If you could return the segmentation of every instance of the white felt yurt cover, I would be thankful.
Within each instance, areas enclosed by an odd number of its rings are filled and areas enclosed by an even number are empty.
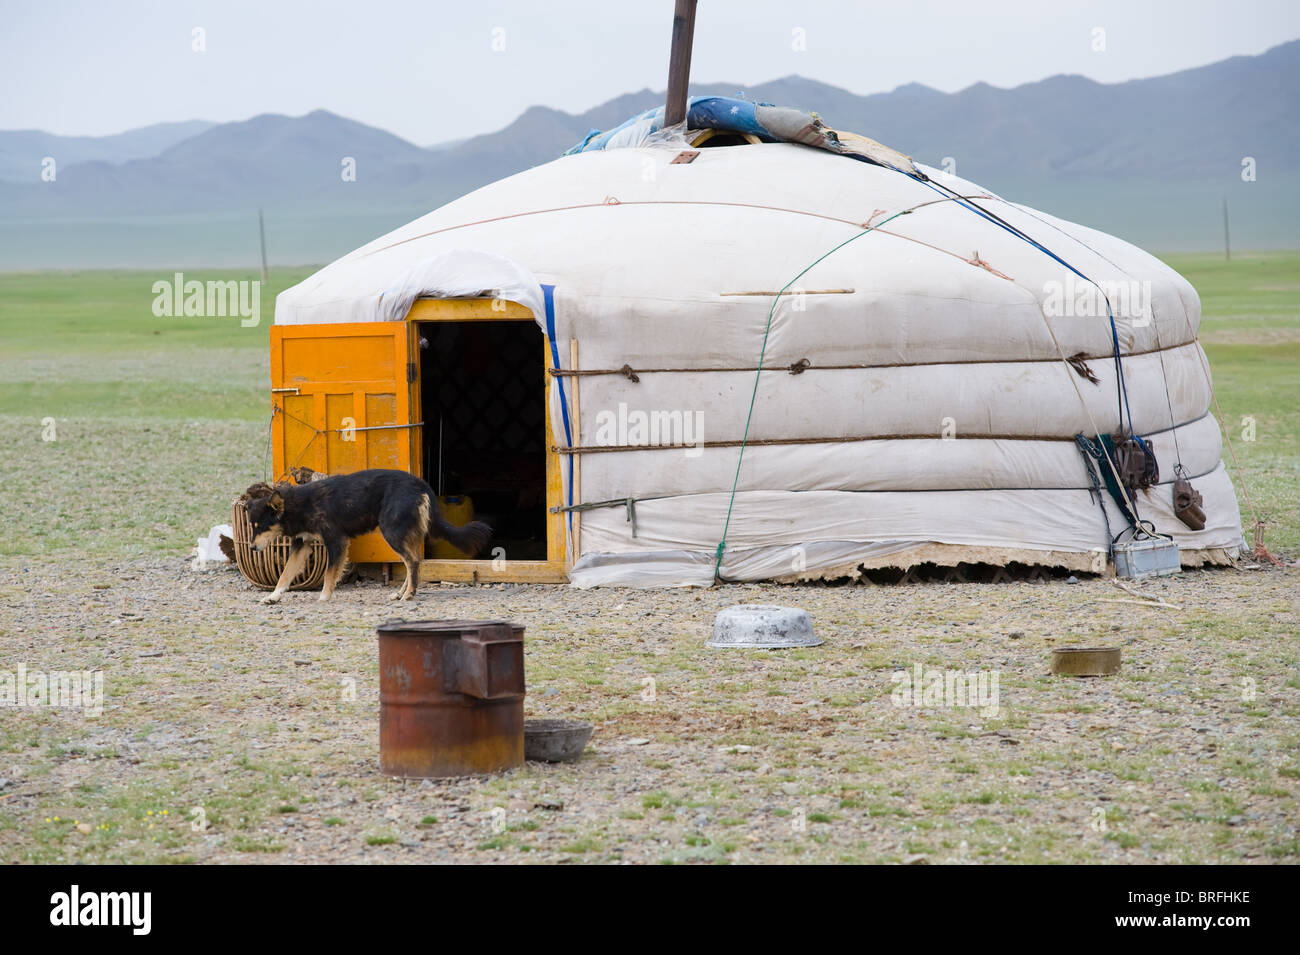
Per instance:
[[[1003,200],[971,182],[922,166],[927,176],[1035,239],[1050,255],[931,185],[897,171],[799,145],[774,143],[700,149],[693,161],[673,163],[678,145],[614,149],[569,156],[484,187],[356,250],[278,296],[276,323],[402,320],[416,296],[497,296],[524,303],[548,326],[542,286],[554,286],[551,324],[561,368],[569,366],[569,339],[578,340],[582,376],[551,379],[553,424],[566,448],[583,448],[578,493],[564,471],[566,503],[604,505],[582,510],[580,548],[570,576],[574,584],[683,585],[729,580],[827,576],[926,559],[1043,562],[1085,570],[1104,568],[1109,539],[1098,496],[1107,508],[1112,536],[1128,525],[1107,493],[1097,496],[1073,437],[1120,430],[1111,319],[1094,281],[1110,298],[1134,431],[1152,442],[1163,482],[1136,497],[1139,514],[1178,542],[1185,564],[1228,559],[1243,546],[1239,513],[1210,408],[1210,368],[1198,343],[1199,299],[1188,282],[1154,257],[1114,237]],[[1193,532],[1173,515],[1172,480],[1178,463],[1203,497],[1206,526]],[[576,429],[566,413],[577,380],[582,415]]]

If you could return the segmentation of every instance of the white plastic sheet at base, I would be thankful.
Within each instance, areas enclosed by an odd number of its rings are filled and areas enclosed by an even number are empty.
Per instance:
[[[931,544],[1043,554],[1046,563],[1050,555],[1077,554],[1079,565],[1108,552],[1107,530],[1097,503],[1086,491],[962,491],[929,493],[773,492],[738,495],[719,575],[724,581],[747,582],[794,576],[851,575],[857,565],[897,555],[899,566],[908,566],[907,552]],[[725,495],[702,502],[696,498],[637,504],[638,538],[628,542],[623,512],[587,511],[582,522],[582,540],[596,539],[569,574],[575,587],[614,586],[645,587],[711,586],[717,551],[707,542],[720,535],[725,519]],[[1190,531],[1173,516],[1172,489],[1169,485],[1138,495],[1139,514],[1160,528],[1171,529],[1181,551],[1193,553],[1223,551],[1231,558],[1247,549],[1235,518],[1222,519],[1200,531]],[[1195,483],[1205,496],[1233,493],[1223,466]],[[696,545],[695,549],[653,549],[663,535],[689,537]],[[1105,499],[1112,537],[1128,526],[1109,497]],[[809,533],[861,535],[861,540],[806,540]],[[791,514],[799,514],[798,533],[792,530]],[[1033,522],[1033,531],[1026,534],[1024,522]]]
[[[570,572],[570,580],[574,587],[620,586],[651,589],[673,587],[710,586],[714,578],[714,559],[710,554],[679,551],[640,551],[621,554],[589,554],[579,559]]]
[[[1107,545],[1102,513],[1089,490],[1033,490],[878,491],[738,491],[726,535],[729,550],[773,544],[794,547],[821,540],[909,541],[1079,552]],[[637,501],[635,538],[623,508],[601,508],[583,512],[581,536],[583,550],[609,553],[677,549],[712,552],[723,535],[731,496],[726,491]],[[1234,547],[1242,538],[1237,513],[1220,509],[1207,510],[1206,528],[1194,532],[1172,516],[1172,486],[1167,485],[1136,497],[1141,517],[1153,519],[1160,531],[1172,534],[1182,548]],[[1223,465],[1193,483],[1208,501],[1234,495]],[[1127,525],[1111,502],[1110,521],[1113,534]]]
[[[1013,550],[1075,553],[1106,552],[1109,542],[1100,507],[1090,492],[1082,490],[968,490],[927,492],[759,491],[737,493],[719,575],[725,580],[748,581],[805,573],[813,575],[929,543]],[[726,524],[729,495],[724,493],[641,501],[636,504],[637,533],[634,539],[623,508],[584,511],[581,528],[584,555],[570,574],[574,585],[674,586],[707,585],[712,581],[717,543]],[[1186,550],[1239,550],[1243,545],[1237,513],[1219,510],[1201,531],[1190,531],[1173,514],[1172,485],[1163,485],[1137,496],[1139,513]],[[1211,473],[1194,482],[1206,499],[1236,499],[1222,464]],[[1111,537],[1127,526],[1116,505],[1105,495]],[[650,574],[648,555],[657,556]],[[648,576],[638,577],[642,564]]]
[[[574,587],[623,586],[640,588],[709,586],[714,582],[715,554],[683,551],[653,551],[627,554],[587,555],[575,565],[570,575]],[[758,581],[800,573],[810,568],[812,573],[838,568],[848,569],[865,560],[904,553],[920,545],[909,541],[867,543],[840,541],[816,541],[795,549],[784,546],[757,547],[727,554],[723,566],[726,579],[736,581]]]

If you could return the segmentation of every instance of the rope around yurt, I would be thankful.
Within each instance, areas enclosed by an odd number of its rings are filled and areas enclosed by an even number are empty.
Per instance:
[[[1253,502],[1245,475],[1239,463],[1214,385],[1211,373],[1203,351],[1198,348],[1197,353],[1215,409],[1215,416],[1228,447],[1234,471],[1251,516],[1254,543],[1253,558],[1268,562],[1276,566],[1283,566],[1282,562],[1268,551],[1263,540],[1263,528],[1266,522],[1260,518]],[[1182,467],[1171,403],[1168,382],[1159,341],[1158,323],[1154,328],[1161,364],[1163,383],[1170,411],[1177,460],[1176,475]],[[1079,238],[1066,234],[1069,238],[1125,275],[1129,274],[1104,254]],[[1059,227],[1026,209],[1017,206],[1020,212],[1059,232]],[[1183,312],[1185,325],[1194,342],[1197,337],[1185,308]]]
[[[1106,304],[1112,339],[1117,377],[1116,387],[1121,429],[1126,413],[1128,418],[1128,432],[1139,441],[1143,441],[1134,431],[1122,363],[1122,354],[1112,307],[1109,298],[1099,284],[1042,244],[1015,226],[945,186],[937,185],[930,180],[916,180],[937,192],[948,192],[957,203],[1014,235],[1050,257],[1086,282],[1096,287]]]
[[[937,186],[928,180],[908,176],[937,192],[949,194],[942,201],[953,201],[995,224],[1039,250],[1084,280],[1097,288],[1106,304],[1111,333],[1117,377],[1117,398],[1119,423],[1122,430],[1126,414],[1129,434],[1153,461],[1155,456],[1150,447],[1134,430],[1124,375],[1118,332],[1109,298],[1099,284],[1046,247],[1016,227],[947,187]],[[895,219],[936,201],[917,204],[893,214],[879,223],[871,225],[835,246],[804,268],[783,286],[774,298],[768,315],[731,491],[723,531],[715,552],[714,581],[721,580],[720,568],[725,549],[746,446],[767,346],[777,304],[790,287],[817,265],[840,249]],[[1127,502],[1132,518],[1126,514],[1135,533],[1141,533],[1145,523],[1141,520],[1135,501],[1128,493],[1121,475],[1072,375],[1071,380],[1089,417],[1106,462]],[[1063,361],[1070,366],[1049,323],[1048,327]]]
[[[774,298],[770,307],[755,375],[755,379],[740,448],[723,531],[715,553],[714,581],[720,579],[720,566],[726,546],[726,536],[728,532],[753,413],[771,328],[777,304],[790,287],[817,265],[840,249],[895,219],[912,212],[918,208],[935,203],[931,201],[913,206],[895,213],[877,224],[871,225],[835,246],[803,269],[783,286]]]

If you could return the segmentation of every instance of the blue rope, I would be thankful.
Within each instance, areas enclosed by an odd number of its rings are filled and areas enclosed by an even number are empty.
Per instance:
[[[1109,298],[1099,284],[1026,233],[968,201],[962,196],[950,190],[936,186],[927,179],[899,170],[895,170],[925,185],[950,201],[954,201],[1034,247],[1079,277],[1097,288],[1106,303],[1108,320],[1110,325],[1117,378],[1117,398],[1119,425],[1122,430],[1127,413],[1129,434],[1149,453],[1153,453],[1148,443],[1134,432],[1131,412],[1122,362],[1122,357],[1117,328]],[[805,268],[779,291],[770,308],[744,432],[742,439],[722,537],[716,548],[714,574],[715,580],[720,579],[720,566],[727,542],[726,537],[730,523],[760,378],[767,344],[777,303],[789,288],[816,265],[842,247],[898,217],[913,210],[907,209],[887,218],[876,226],[871,226],[836,246]]]
[[[1127,413],[1129,431],[1145,448],[1148,444],[1134,433],[1131,410],[1128,397],[1116,324],[1110,300],[1098,283],[1024,232],[966,200],[950,190],[942,189],[929,181],[908,176],[941,194],[946,192],[959,204],[1024,241],[1045,254],[1085,281],[1097,287],[1107,305],[1108,318],[1111,331],[1117,377],[1117,398],[1120,428]]]
[[[558,371],[561,367],[555,332],[554,285],[541,285],[544,295],[546,333],[550,344],[553,367]],[[563,379],[557,379],[557,389],[559,394],[566,445],[573,446],[567,403]],[[568,462],[567,503],[571,509],[573,503],[573,476],[574,472],[573,455],[569,454]],[[573,511],[568,510],[568,526],[572,533]]]

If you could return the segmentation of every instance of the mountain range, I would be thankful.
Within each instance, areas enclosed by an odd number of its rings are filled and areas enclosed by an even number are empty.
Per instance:
[[[1299,39],[1254,56],[1241,56],[1164,76],[1106,85],[1077,75],[1060,75],[1008,89],[978,83],[950,95],[913,82],[885,93],[864,96],[796,75],[748,87],[725,83],[692,84],[692,95],[733,95],[815,111],[832,127],[860,132],[935,166],[951,156],[959,175],[1002,192],[1036,195],[1093,183],[1239,183],[1244,156],[1253,158],[1260,178],[1300,171],[1300,47]],[[535,105],[499,132],[463,138],[422,147],[375,127],[321,109],[298,118],[267,113],[243,121],[215,124],[198,121],[159,124],[108,137],[64,137],[37,131],[0,131],[0,215],[39,219],[242,212],[264,206],[269,212],[346,214],[385,208],[417,215],[484,184],[555,158],[593,129],[606,129],[664,100],[664,93],[647,89],[615,97],[579,115]],[[54,182],[41,179],[46,156],[57,163]],[[350,160],[356,181],[343,175]]]

